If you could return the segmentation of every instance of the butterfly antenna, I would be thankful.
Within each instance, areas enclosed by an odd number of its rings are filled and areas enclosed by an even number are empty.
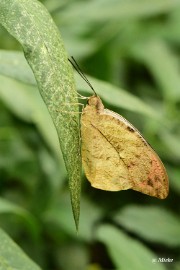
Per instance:
[[[72,60],[68,58],[69,61],[78,73],[89,86],[92,90],[94,93],[96,97],[97,95],[93,87],[86,76],[85,75],[82,71],[78,64],[77,63],[73,56],[71,56]]]

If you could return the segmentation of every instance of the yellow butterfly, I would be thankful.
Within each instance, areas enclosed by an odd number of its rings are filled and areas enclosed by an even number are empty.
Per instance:
[[[117,191],[131,189],[141,192],[148,195],[163,199],[167,197],[169,188],[168,177],[164,166],[157,154],[146,141],[137,129],[124,118],[120,115],[105,108],[99,96],[98,97],[89,81],[81,70],[73,57],[74,64],[70,59],[68,59],[81,76],[88,84],[94,92],[94,95],[88,98],[88,103],[82,112],[81,121],[81,132],[82,146],[81,150],[83,167],[87,178],[93,187],[108,191]]]
[[[124,118],[120,115],[114,112],[104,108],[101,99],[95,95],[88,98],[88,103],[82,112],[81,121],[82,154],[82,161],[86,176],[93,187],[104,190],[111,191],[117,191],[131,189],[162,199],[166,198],[168,194],[168,177],[163,164],[158,156],[135,127],[134,127]]]

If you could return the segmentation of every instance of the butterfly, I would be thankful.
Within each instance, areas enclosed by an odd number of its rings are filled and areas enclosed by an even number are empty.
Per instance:
[[[157,154],[146,141],[137,129],[124,118],[120,115],[114,112],[104,108],[101,98],[95,95],[88,98],[88,103],[82,112],[81,121],[82,157],[82,161],[86,177],[90,182],[93,187],[108,191],[117,191],[131,189],[162,199],[166,198],[168,194],[168,177],[164,166]]]
[[[169,188],[168,177],[165,167],[159,157],[156,153],[136,128],[124,118],[118,114],[105,108],[101,100],[86,77],[82,72],[73,57],[73,59],[76,65],[76,69],[85,80],[94,92],[94,95],[88,98],[87,104],[82,112],[81,119],[81,135],[82,147],[81,145],[82,162],[86,177],[94,188],[109,191],[117,191],[131,189],[152,196],[162,199],[167,197]]]

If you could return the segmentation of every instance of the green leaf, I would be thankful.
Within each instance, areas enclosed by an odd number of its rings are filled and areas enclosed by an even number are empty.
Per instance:
[[[106,0],[98,0],[90,1],[81,3],[75,1],[68,10],[63,14],[62,21],[67,23],[67,22],[77,21],[76,24],[79,20],[83,21],[92,20],[95,22],[100,22],[109,20],[110,22],[113,20],[122,20],[139,19],[145,17],[149,17],[155,15],[161,14],[172,10],[180,6],[179,0],[153,0],[149,1],[143,0],[130,0],[128,1],[124,0],[118,1],[120,0],[114,0],[110,1]],[[98,11],[101,10],[101,12]],[[68,19],[71,18],[71,20]]]
[[[75,86],[73,76],[72,67],[68,62],[68,58],[64,46],[57,28],[54,24],[49,14],[43,5],[39,1],[33,0],[4,0],[0,2],[0,21],[5,28],[20,42],[23,48],[25,56],[34,73],[41,94],[47,106],[57,130],[58,135],[69,179],[69,186],[71,195],[71,199],[76,228],[78,228],[79,215],[80,211],[81,168],[80,143],[78,105],[71,105],[77,103],[77,95],[75,91]]]
[[[16,243],[12,241],[8,235],[0,229],[0,269],[3,270],[40,270],[40,267],[37,265],[29,258],[27,256],[17,245]]]
[[[180,245],[179,231],[180,225],[180,219],[170,212],[162,208],[153,206],[139,207],[141,206],[130,206],[126,207],[114,216],[114,220],[119,224],[123,226],[128,230],[132,232],[137,234],[143,238],[152,242],[161,243],[168,246],[175,247]]]
[[[103,225],[99,227],[97,232],[96,239],[104,243],[115,265],[115,269],[124,270],[130,269],[137,270],[145,270],[143,269],[150,270],[154,269],[157,270],[163,270],[165,269],[163,265],[157,263],[153,263],[153,259],[158,260],[157,255],[151,252],[148,248],[138,241],[131,238],[126,235],[120,230],[110,225]]]
[[[55,129],[54,125],[47,109],[35,86],[27,84],[23,84],[19,81],[0,75],[0,80],[1,84],[0,89],[0,98],[13,113],[24,121],[33,122],[37,127],[42,136],[50,148],[58,158],[58,159],[61,164],[61,168],[63,162],[61,156],[59,152],[59,143],[57,133]],[[14,101],[14,95],[17,98]],[[27,70],[30,70],[29,65]]]
[[[18,206],[4,199],[0,198],[0,215],[3,214],[13,214],[22,218],[30,232],[32,237],[34,237],[34,239],[37,239],[39,236],[39,227],[34,217],[27,211],[21,207]]]
[[[32,84],[36,85],[36,81],[33,73],[30,67],[24,57],[23,53],[19,51],[12,51],[0,50],[0,74],[10,77],[23,82],[24,83]]]
[[[167,147],[169,155],[170,156],[172,160],[179,161],[180,159],[180,149],[179,138],[179,134],[173,133],[172,131],[170,132],[169,130],[165,130],[162,128],[161,127],[161,131],[160,135],[161,139],[166,147]]]
[[[172,188],[175,192],[180,194],[180,180],[179,182],[180,176],[180,169],[179,167],[175,167],[168,165],[167,168],[169,176],[169,177],[171,180],[171,186]]]
[[[99,80],[95,79],[92,77],[88,76],[89,80],[96,90],[98,95],[103,98],[103,100],[112,105],[143,114],[154,118],[159,119],[160,117],[159,113],[158,113],[144,102],[137,97],[128,92],[109,83]],[[6,52],[0,49],[0,73],[7,76],[21,81],[24,83],[35,84],[34,78],[32,73],[21,54],[22,53],[16,52]],[[80,91],[89,94],[87,95],[92,95],[92,92],[88,85],[83,81],[79,74],[76,74],[75,79],[76,77],[77,87]],[[21,67],[23,67],[23,73]],[[16,64],[19,63],[19,65]]]
[[[0,98],[9,108],[15,115],[19,117],[23,120],[29,122],[33,121],[32,120],[33,110],[34,109],[33,102],[33,97],[32,86],[23,84],[18,81],[8,78],[4,76],[0,75],[0,80],[1,84],[0,89]],[[14,97],[16,97],[16,101],[15,99]]]
[[[67,200],[67,195],[65,192],[54,205],[53,203],[51,206],[45,214],[44,216],[45,220],[48,224],[48,226],[51,226],[51,224],[55,224],[59,228],[60,232],[62,229],[67,233],[73,236],[74,236],[74,234],[71,219],[72,221],[72,218],[69,213],[70,207],[70,205]],[[81,216],[80,231],[78,235],[78,239],[88,240],[89,241],[92,239],[93,227],[98,220],[102,217],[102,214],[100,210],[97,206],[90,202],[86,199],[82,197]]]
[[[144,62],[150,70],[162,92],[164,97],[168,100],[176,101],[180,99],[180,87],[179,68],[179,64],[177,60],[177,57],[165,43],[158,39],[153,40],[149,40],[146,42],[139,44],[139,43],[132,47],[132,52],[134,56]]]

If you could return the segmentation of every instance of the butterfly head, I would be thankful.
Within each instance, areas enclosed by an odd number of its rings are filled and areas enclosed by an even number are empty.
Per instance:
[[[98,111],[100,111],[104,110],[104,107],[101,100],[99,96],[98,96],[92,95],[94,96],[89,97],[88,101],[88,105],[92,107],[90,108],[94,108]]]

